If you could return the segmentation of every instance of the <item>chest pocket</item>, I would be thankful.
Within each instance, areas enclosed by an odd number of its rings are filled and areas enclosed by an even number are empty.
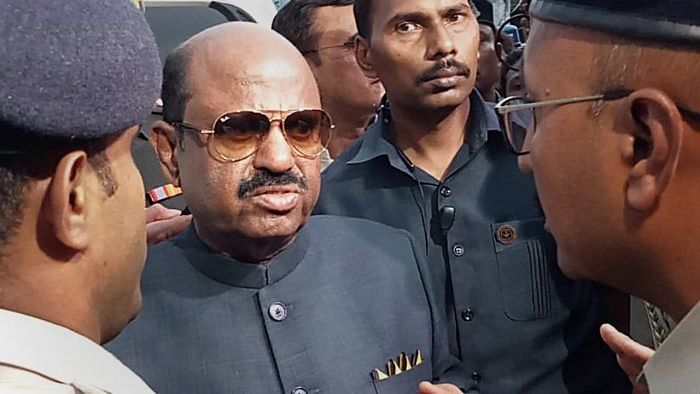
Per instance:
[[[431,363],[426,359],[422,364],[409,371],[403,372],[401,374],[393,376],[381,381],[373,381],[375,392],[375,394],[396,394],[417,393],[419,383],[423,381],[432,381]]]
[[[547,318],[554,314],[553,297],[556,264],[556,250],[553,239],[543,228],[544,218],[535,218],[523,220],[492,224],[491,228],[496,252],[503,305],[506,316],[515,321],[526,321]]]

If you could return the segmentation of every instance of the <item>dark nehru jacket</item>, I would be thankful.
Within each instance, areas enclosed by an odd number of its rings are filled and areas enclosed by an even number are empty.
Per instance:
[[[606,393],[629,392],[628,381],[617,365],[613,355],[598,337],[598,328],[602,321],[602,288],[588,281],[573,281],[565,278],[557,266],[555,244],[543,227],[544,219],[539,206],[532,177],[519,172],[515,155],[508,150],[495,113],[476,91],[472,95],[467,140],[455,157],[444,180],[437,180],[411,163],[392,143],[390,134],[391,116],[389,107],[383,109],[377,122],[324,172],[321,197],[315,213],[366,218],[409,231],[428,258],[432,274],[443,286],[452,353],[459,356],[461,363],[445,380],[457,382],[471,392],[498,393]]]
[[[193,227],[176,238],[150,250],[142,282],[144,302],[142,313],[108,348],[160,393],[217,393],[304,394],[415,393],[420,381],[432,379],[454,364],[455,359],[449,356],[444,320],[434,303],[429,275],[407,232],[364,220],[334,217],[314,217],[300,230],[294,242],[266,264],[245,264],[210,249],[200,240]],[[387,364],[390,359],[401,365],[402,352],[413,366],[390,377],[376,379],[372,373],[375,368],[388,375]],[[423,359],[421,364],[415,359],[419,350]]]

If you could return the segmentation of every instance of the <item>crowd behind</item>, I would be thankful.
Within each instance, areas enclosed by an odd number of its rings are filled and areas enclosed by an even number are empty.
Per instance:
[[[288,0],[269,26],[232,21],[205,29],[178,45],[162,62],[142,9],[129,0],[19,1],[0,2],[0,275],[0,393],[517,393],[700,393],[700,270],[697,219],[700,101],[696,96],[700,11],[690,0],[665,1],[537,0],[520,2],[504,22],[496,24],[490,2],[459,0]],[[646,300],[656,350],[630,338],[629,296]],[[140,176],[154,173],[160,181],[154,186]]]

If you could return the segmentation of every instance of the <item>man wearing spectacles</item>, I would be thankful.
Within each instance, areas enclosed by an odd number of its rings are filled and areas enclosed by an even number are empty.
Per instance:
[[[596,334],[603,317],[602,298],[608,294],[600,287],[589,282],[566,280],[557,267],[553,240],[546,233],[532,178],[519,172],[516,160],[509,152],[496,115],[474,88],[480,32],[475,13],[467,0],[356,0],[354,9],[359,33],[356,55],[365,75],[381,79],[388,93],[379,119],[362,138],[323,173],[323,191],[315,212],[365,218],[407,230],[418,240],[422,253],[428,256],[430,268],[444,288],[452,351],[462,362],[450,377],[468,390],[497,393],[622,392],[629,387],[612,354]],[[609,368],[591,371],[585,367],[588,361]]]
[[[164,70],[163,121],[155,123],[153,131],[159,156],[176,185],[181,187],[193,215],[193,225],[181,235],[150,250],[142,284],[144,303],[143,315],[109,347],[160,393],[372,393],[415,393],[421,380],[433,380],[453,363],[447,344],[444,316],[433,298],[434,285],[408,234],[376,223],[354,219],[327,217],[308,219],[320,191],[320,154],[331,136],[331,119],[322,109],[314,77],[302,56],[289,42],[273,31],[253,24],[229,23],[206,30],[186,42],[168,57]]]
[[[700,286],[700,250],[698,246],[698,153],[700,149],[700,101],[697,94],[698,81],[700,12],[695,1],[663,1],[613,2],[590,0],[534,0],[531,9],[533,24],[524,64],[525,98],[508,98],[498,106],[507,130],[512,115],[524,111],[534,120],[528,129],[511,128],[508,132],[511,149],[520,156],[520,168],[534,174],[549,228],[559,244],[559,265],[569,277],[595,279],[658,305],[680,323],[649,362],[651,351],[640,347],[607,325],[601,331],[640,393],[697,393],[700,387]]]
[[[273,21],[272,28],[293,43],[305,57],[316,79],[320,91],[322,106],[332,117],[336,126],[333,137],[328,146],[329,158],[335,158],[348,148],[357,138],[363,134],[368,124],[372,122],[380,102],[384,89],[377,79],[367,78],[358,67],[354,54],[354,39],[357,31],[352,10],[353,0],[293,0],[280,10]]]

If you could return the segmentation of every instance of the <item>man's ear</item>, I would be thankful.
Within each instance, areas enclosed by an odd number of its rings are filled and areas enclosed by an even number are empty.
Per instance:
[[[360,68],[363,72],[366,77],[370,79],[378,79],[378,76],[374,70],[370,53],[369,49],[369,45],[366,39],[356,34],[355,41],[355,55],[357,63]]]
[[[663,92],[656,89],[640,89],[629,96],[626,109],[631,116],[627,118],[635,124],[630,124],[628,130],[634,130],[624,149],[625,159],[632,164],[629,176],[626,193],[627,203],[633,208],[640,211],[648,211],[654,209],[674,176],[680,156],[683,138],[684,124],[680,113],[674,101]]]
[[[155,150],[161,164],[164,174],[169,181],[176,186],[180,186],[179,170],[176,153],[179,144],[177,134],[177,130],[170,124],[161,120],[157,120],[152,127],[152,132],[149,141]]]
[[[92,186],[89,184],[90,172],[87,155],[84,151],[76,151],[63,156],[59,161],[54,174],[48,186],[46,203],[42,207],[42,213],[49,222],[54,235],[59,242],[67,248],[77,251],[86,249],[91,241],[89,225],[87,218],[86,210],[89,198],[96,198],[95,191],[100,186],[96,181]]]

